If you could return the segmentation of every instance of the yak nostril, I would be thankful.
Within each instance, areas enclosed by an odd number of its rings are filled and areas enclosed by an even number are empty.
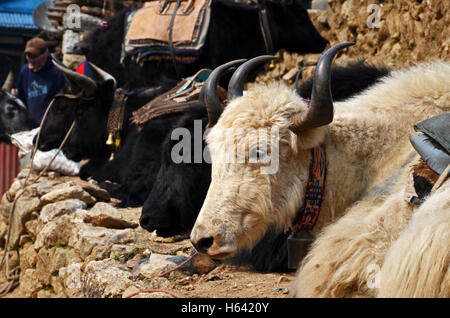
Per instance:
[[[148,227],[149,222],[150,220],[149,216],[143,215],[141,215],[140,219],[140,223],[139,221],[141,227],[145,229],[149,228]]]
[[[201,239],[194,245],[197,251],[202,253],[206,253],[207,251],[212,245],[214,241],[213,237],[209,237],[207,238],[203,238]]]

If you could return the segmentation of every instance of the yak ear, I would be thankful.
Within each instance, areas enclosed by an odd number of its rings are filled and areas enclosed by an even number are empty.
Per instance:
[[[287,129],[291,139],[291,146],[294,151],[301,150],[306,150],[314,148],[318,146],[324,142],[326,135],[328,131],[328,125],[323,126],[315,127],[306,129],[298,133],[294,133],[290,128]],[[298,104],[300,103],[304,105],[299,108],[302,109],[306,112],[308,107],[304,101],[297,96],[295,97],[299,99],[294,103]],[[290,119],[294,114],[298,113],[298,106],[296,109],[292,110],[292,114],[288,114],[288,121],[290,124]]]
[[[105,106],[108,110],[109,109],[113,102],[116,84],[113,80],[107,80],[103,82],[99,84],[98,83],[99,89],[99,95],[101,102],[102,100],[101,104]]]
[[[325,141],[325,137],[328,131],[328,126],[320,126],[322,127],[311,128],[304,131],[296,135],[296,140],[297,140],[296,144],[299,149],[303,149],[305,150],[314,148],[318,146],[324,142]],[[295,135],[294,133],[291,134]]]

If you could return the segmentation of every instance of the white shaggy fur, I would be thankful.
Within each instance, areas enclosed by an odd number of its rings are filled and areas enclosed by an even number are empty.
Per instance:
[[[378,297],[450,297],[450,179],[443,186],[428,198],[426,202],[415,212],[408,225],[398,239],[391,245],[386,254],[380,274],[380,287]]]
[[[442,61],[393,72],[380,83],[351,99],[334,105],[334,120],[330,125],[309,130],[296,136],[290,131],[288,118],[296,112],[306,111],[306,105],[288,88],[281,84],[257,85],[244,96],[236,99],[231,102],[208,137],[212,161],[212,181],[206,198],[191,234],[193,243],[204,237],[211,237],[215,239],[208,252],[213,258],[227,258],[243,247],[252,248],[271,223],[281,228],[290,222],[303,201],[310,158],[310,149],[323,142],[326,146],[328,163],[326,195],[322,204],[321,214],[314,230],[319,236],[299,270],[291,295],[296,296],[329,297],[376,296],[378,289],[369,286],[368,282],[372,274],[369,270],[382,266],[387,250],[407,225],[414,211],[403,199],[402,191],[408,174],[408,165],[416,156],[407,138],[414,133],[413,124],[438,114],[450,111],[450,65]],[[251,128],[275,128],[279,130],[280,141],[278,147],[280,160],[278,173],[271,175],[262,175],[258,165],[248,163],[242,164],[224,164],[220,159],[231,150],[225,138],[227,127]],[[255,142],[252,137],[242,134],[240,138],[248,141],[250,147]]]

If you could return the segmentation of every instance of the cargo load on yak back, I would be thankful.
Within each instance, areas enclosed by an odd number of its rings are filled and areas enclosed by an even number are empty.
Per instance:
[[[333,47],[322,56],[316,68],[311,99],[309,104],[282,83],[258,84],[249,89],[246,94],[232,99],[215,125],[208,134],[207,141],[212,163],[211,182],[206,198],[191,232],[191,241],[197,250],[216,259],[229,259],[243,250],[256,252],[257,243],[270,231],[290,228],[305,234],[300,240],[313,242],[306,257],[302,260],[292,294],[299,297],[320,296],[337,297],[374,296],[378,290],[370,286],[371,266],[383,264],[387,249],[405,227],[416,209],[403,198],[410,169],[409,163],[418,158],[409,141],[409,136],[414,133],[413,126],[422,120],[450,111],[450,65],[442,61],[420,64],[404,70],[395,70],[375,85],[354,97],[340,102],[333,101],[330,89],[330,66],[335,53],[351,44],[343,43]],[[245,145],[242,162],[228,160],[228,154],[233,154],[237,145]],[[443,279],[448,269],[448,253],[446,258],[435,258],[443,266],[439,276]],[[415,287],[427,285],[427,278],[418,273]],[[267,141],[265,149],[259,146],[259,136],[265,136]],[[277,162],[277,169],[269,169],[267,162]],[[381,280],[388,282],[391,278],[382,276]],[[396,276],[396,271],[386,275]]]
[[[205,100],[199,100],[199,105],[184,112],[179,121],[165,138],[164,142],[161,146],[161,166],[151,191],[143,206],[140,225],[150,232],[156,230],[159,236],[168,236],[186,234],[190,232],[200,210],[209,187],[211,179],[211,166],[207,156],[204,137],[208,128],[212,128],[222,112],[221,102],[217,97],[214,89],[220,76],[230,69],[237,62],[231,62],[216,68],[209,77],[206,85]],[[243,251],[231,261],[236,264],[251,264],[256,270],[264,272],[282,270],[287,270],[287,245],[286,240],[288,233],[275,230],[265,235],[251,252]],[[342,100],[350,97],[373,85],[389,74],[389,70],[384,67],[376,67],[366,63],[358,63],[343,67],[332,68],[331,77],[331,88],[333,96],[338,96],[337,100]],[[241,90],[249,73],[256,66],[272,60],[272,56],[263,56],[251,60],[240,66],[228,85],[229,100],[233,98],[233,92]],[[301,98],[310,99],[312,89],[312,79],[308,79],[296,89]],[[176,159],[180,152],[182,160]]]
[[[281,49],[299,53],[321,53],[328,43],[317,31],[311,21],[306,10],[298,0],[290,1],[266,0],[257,1],[201,0],[183,1],[148,1],[140,10],[127,9],[108,19],[104,26],[94,31],[91,40],[92,51],[91,61],[115,77],[120,88],[127,83],[130,87],[147,86],[157,86],[169,80],[176,82],[195,73],[202,68],[214,68],[231,60],[254,57],[263,54],[272,54]]]
[[[25,105],[21,100],[11,93],[11,90],[14,86],[14,70],[9,62],[9,71],[7,76],[2,85],[0,92],[0,142],[11,143],[10,136],[18,132],[31,130],[39,125],[31,118]]]

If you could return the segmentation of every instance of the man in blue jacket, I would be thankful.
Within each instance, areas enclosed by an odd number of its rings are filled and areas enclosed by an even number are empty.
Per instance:
[[[47,107],[57,93],[61,91],[66,82],[63,74],[54,66],[45,41],[39,37],[35,37],[28,41],[24,51],[28,64],[24,65],[20,73],[18,81],[18,97],[23,101],[27,108],[30,115],[37,123],[41,123],[44,114]]]

